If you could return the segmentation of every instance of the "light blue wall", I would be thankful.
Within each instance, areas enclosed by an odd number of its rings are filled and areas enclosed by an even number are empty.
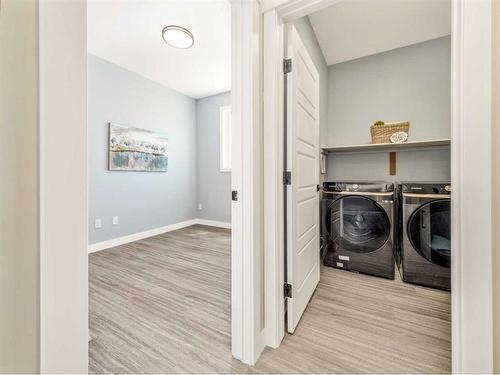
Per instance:
[[[334,65],[329,67],[328,124],[328,145],[370,144],[370,125],[377,120],[390,121],[410,121],[409,140],[425,140],[450,138],[450,70],[451,64],[450,36]],[[450,176],[450,155],[449,150],[402,151],[397,153],[397,176],[389,176],[388,152],[339,154],[329,155],[327,165],[327,180],[346,179],[427,180],[448,180]]]
[[[196,101],[190,98],[131,72],[89,54],[88,77],[88,95],[89,207],[89,244],[196,218]],[[153,130],[167,135],[169,139],[169,166],[167,173],[107,171],[108,136],[108,122]],[[102,218],[103,228],[94,229],[95,218]],[[112,216],[119,216],[119,225],[112,225]]]
[[[198,210],[198,218],[226,222],[231,222],[231,172],[220,172],[219,156],[220,152],[220,120],[219,110],[221,106],[231,105],[231,97],[230,92],[212,96],[197,100],[196,106],[197,128],[197,191],[198,203],[202,204],[202,210]]]
[[[328,126],[328,83],[329,70],[308,17],[303,17],[293,22],[293,24],[313,61],[319,73],[320,89],[320,115],[319,119],[320,133],[320,146],[327,146]]]
[[[372,180],[397,181],[450,181],[450,153],[449,149],[440,149],[420,151],[400,151],[396,153],[397,164],[396,175],[392,176],[389,173],[389,152],[372,152],[335,154],[329,155],[327,163],[327,181],[344,180]]]
[[[388,122],[409,120],[411,124],[409,140],[424,140],[442,138],[448,138],[450,134],[450,52],[450,36],[351,61],[329,66],[328,135],[330,145],[364,144],[370,142],[369,126],[379,119]]]

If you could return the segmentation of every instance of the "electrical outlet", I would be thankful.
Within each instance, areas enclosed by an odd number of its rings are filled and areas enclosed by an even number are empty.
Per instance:
[[[102,220],[100,219],[95,219],[95,228],[97,229],[102,228]]]
[[[118,225],[119,223],[118,216],[113,216],[112,220],[112,224],[114,225]]]
[[[200,202],[198,205],[198,210],[202,210],[202,205]]]

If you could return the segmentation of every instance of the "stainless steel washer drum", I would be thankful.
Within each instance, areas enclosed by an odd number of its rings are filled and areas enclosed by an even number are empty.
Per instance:
[[[329,216],[327,220],[330,224],[328,234],[331,240],[340,247],[347,250],[359,253],[369,253],[378,249],[385,244],[389,238],[391,231],[391,224],[388,216],[385,211],[378,203],[371,199],[363,196],[351,196],[347,195],[337,199],[331,204],[327,213]]]

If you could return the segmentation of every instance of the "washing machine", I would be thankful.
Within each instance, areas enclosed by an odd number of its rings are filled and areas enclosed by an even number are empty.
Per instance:
[[[394,184],[383,182],[324,182],[322,192],[321,207],[322,235],[324,244],[322,255],[324,265],[367,274],[393,279],[395,267],[394,254],[394,207]]]
[[[451,226],[450,211],[451,187],[449,183],[433,183],[403,182],[397,188],[400,201],[400,214],[398,256],[397,255],[398,265],[403,281],[439,289],[451,290]]]

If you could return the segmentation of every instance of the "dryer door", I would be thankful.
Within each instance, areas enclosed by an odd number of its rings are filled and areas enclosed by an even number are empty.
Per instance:
[[[451,264],[450,203],[450,199],[439,199],[424,204],[417,208],[411,215],[408,221],[407,231],[409,240],[416,251],[423,257],[429,261],[438,265],[449,268]]]
[[[373,200],[363,196],[353,196],[347,195],[336,200],[330,205],[327,215],[329,215],[329,228],[328,233],[332,241],[339,247],[346,250],[359,253],[368,253],[376,250],[383,246],[389,238],[391,230],[390,220],[383,207]]]

